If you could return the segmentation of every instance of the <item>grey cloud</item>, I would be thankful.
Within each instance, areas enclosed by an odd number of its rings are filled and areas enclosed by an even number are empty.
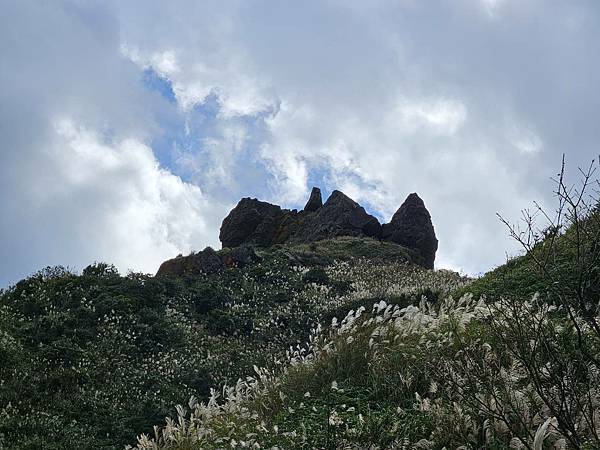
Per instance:
[[[120,55],[119,25],[112,9],[83,2],[23,2],[5,2],[0,20],[0,121],[0,206],[3,212],[0,229],[0,287],[45,266],[59,264],[80,268],[98,259],[117,263],[121,269],[155,270],[160,260],[191,248],[199,241],[214,242],[217,234],[200,213],[212,207],[197,187],[187,185],[160,168],[145,142],[160,129],[154,114],[168,110],[160,97],[142,88],[140,68]],[[61,124],[72,124],[70,133],[59,133]]]
[[[300,207],[309,190],[308,180],[318,173],[328,189],[343,188],[386,220],[409,192],[418,191],[431,211],[440,240],[439,265],[477,273],[503,261],[505,253],[517,250],[494,215],[497,211],[514,220],[534,199],[551,206],[551,181],[564,151],[572,172],[597,154],[600,93],[595,87],[600,63],[600,7],[594,1],[446,1],[209,2],[176,1],[170,2],[114,2],[109,6],[85,6],[76,2],[42,11],[25,2],[14,5],[2,30],[4,47],[1,52],[0,95],[12,112],[0,114],[4,148],[1,157],[4,210],[19,211],[18,204],[28,206],[3,221],[2,244],[22,260],[16,266],[33,268],[44,260],[44,247],[34,250],[26,243],[61,235],[63,216],[76,223],[80,209],[45,210],[31,203],[38,197],[30,192],[57,181],[41,167],[51,166],[42,150],[52,133],[47,117],[63,114],[77,119],[79,133],[95,133],[116,150],[128,135],[144,142],[161,131],[162,115],[187,122],[197,135],[173,168],[203,188],[198,201],[202,204],[192,216],[206,225],[202,234],[179,233],[179,246],[214,242],[221,215],[241,191]],[[179,101],[177,111],[138,84],[139,72],[149,66],[171,82]],[[80,261],[96,253],[94,249],[84,252],[64,237],[51,252],[67,261]],[[197,108],[216,96],[220,109],[209,127],[198,119]],[[41,211],[46,211],[55,230],[46,233],[33,226]],[[88,191],[77,191],[81,204],[99,194],[91,184]],[[227,180],[238,187],[219,191],[219,185]],[[103,255],[109,255],[116,241],[107,240]],[[84,225],[70,225],[73,233]],[[109,204],[116,194],[105,196]]]

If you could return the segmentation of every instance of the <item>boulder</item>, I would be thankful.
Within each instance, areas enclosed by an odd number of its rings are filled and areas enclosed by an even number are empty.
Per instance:
[[[390,223],[383,225],[381,231],[381,238],[418,251],[423,258],[423,265],[427,268],[433,269],[434,265],[435,255],[438,247],[438,243],[430,215],[423,201],[416,193],[411,193],[393,216]]]
[[[220,272],[225,268],[225,264],[216,251],[209,247],[202,251],[185,257],[181,256],[166,261],[161,264],[156,276],[173,275],[179,276],[184,275],[189,275],[212,274]]]
[[[230,268],[235,267],[241,268],[261,261],[261,258],[259,257],[251,246],[243,245],[239,247],[233,248],[228,252],[223,255],[223,261],[226,267]]]

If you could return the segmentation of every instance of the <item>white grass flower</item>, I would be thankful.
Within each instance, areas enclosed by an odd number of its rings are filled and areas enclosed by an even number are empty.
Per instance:
[[[343,424],[343,420],[338,414],[336,410],[333,410],[329,416],[328,423],[333,426],[338,426],[342,424]]]
[[[535,434],[534,439],[534,450],[543,450],[543,443],[547,435],[547,431],[550,424],[554,418],[550,417],[539,427]]]

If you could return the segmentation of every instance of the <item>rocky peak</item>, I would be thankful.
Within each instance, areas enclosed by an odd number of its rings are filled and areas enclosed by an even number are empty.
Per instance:
[[[353,208],[359,207],[358,203],[353,200],[342,192],[338,190],[334,190],[329,197],[326,202],[324,206],[332,208],[332,207]]]
[[[425,207],[424,201],[419,197],[417,193],[410,193],[400,207],[393,216],[391,221],[400,220],[404,216],[408,214],[410,210],[415,211],[421,212],[429,216],[429,213]]]
[[[318,187],[313,187],[311,192],[310,197],[303,210],[303,211],[308,212],[312,212],[318,210],[323,204],[322,200],[321,191]]]
[[[283,209],[276,205],[249,198],[242,199],[223,221],[220,232],[220,239],[224,247],[232,248],[245,244],[267,246],[289,242],[312,242],[339,236],[370,237],[390,241],[417,251],[422,257],[421,264],[432,269],[438,244],[429,213],[423,202],[416,193],[410,194],[392,218],[391,222],[382,226],[376,218],[365,211],[363,207],[340,191],[334,190],[326,202],[322,203],[320,188],[314,187],[303,211]]]
[[[379,237],[380,225],[377,219],[366,212],[360,205],[340,191],[334,190],[323,206],[314,212],[301,218],[301,223],[290,237],[289,242],[310,242],[338,236],[360,236]]]
[[[382,229],[381,238],[419,251],[424,259],[424,266],[428,268],[434,268],[435,253],[438,247],[438,243],[433,226],[430,215],[422,199],[415,193],[411,193],[393,216],[390,223],[383,225]]]

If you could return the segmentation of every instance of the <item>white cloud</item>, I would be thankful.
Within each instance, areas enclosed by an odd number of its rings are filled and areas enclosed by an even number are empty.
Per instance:
[[[236,116],[252,115],[267,111],[275,107],[276,99],[264,89],[258,79],[250,78],[248,73],[244,70],[246,63],[242,58],[235,54],[222,56],[212,63],[191,57],[189,53],[184,50],[169,49],[146,53],[138,47],[123,44],[121,53],[142,68],[152,68],[162,77],[170,81],[175,95],[181,108],[188,113],[194,106],[205,102],[209,95],[216,95],[222,108],[220,114],[225,118]]]
[[[502,6],[504,2],[504,0],[481,0],[481,4],[483,8],[483,9],[490,17],[494,17],[497,15],[498,11]]]
[[[78,223],[79,233],[74,236],[80,245],[95,258],[115,263],[122,270],[133,269],[154,272],[161,262],[181,252],[188,252],[198,247],[199,243],[217,245],[215,223],[206,219],[211,208],[215,208],[203,195],[198,187],[184,182],[172,173],[160,168],[150,148],[134,138],[126,139],[112,143],[102,142],[102,138],[94,131],[76,125],[72,120],[63,118],[55,123],[56,140],[51,148],[51,162],[55,164],[55,177],[61,180],[60,185],[45,186],[45,204],[58,204],[71,201],[83,192],[93,193],[93,202],[81,202],[76,210],[70,212]]]
[[[517,149],[526,154],[535,154],[542,150],[543,146],[543,143],[538,135],[532,131],[527,129],[524,129],[516,125],[514,125],[509,132],[513,144]]]
[[[40,245],[42,254],[35,257],[44,264],[67,264],[80,268],[96,260],[114,263],[122,271],[133,270],[154,273],[161,262],[182,252],[186,253],[207,245],[217,246],[218,221],[214,218],[224,214],[225,210],[205,197],[198,187],[184,182],[178,177],[160,167],[151,149],[137,138],[109,139],[94,130],[79,125],[69,118],[62,118],[53,122],[53,130],[43,152],[45,174],[29,181],[29,189],[21,199],[34,206],[29,209],[23,208],[20,222],[24,229],[35,226],[40,234],[39,241],[29,241],[28,246]],[[27,212],[32,215],[27,221]]]
[[[140,70],[121,55],[118,27],[113,11],[102,6],[72,2],[45,4],[25,0],[4,7],[0,23],[0,136],[0,206],[5,213],[0,228],[0,287],[47,265],[60,264],[80,269],[96,260],[117,264],[119,268],[154,272],[162,261],[182,252],[217,244],[218,224],[226,206],[215,204],[195,186],[187,183],[160,166],[148,142],[161,130],[157,120],[174,119],[168,103],[142,86]]]
[[[0,265],[10,279],[48,263],[79,264],[101,257],[133,268],[164,255],[213,243],[224,213],[241,195],[260,195],[288,206],[302,206],[312,182],[323,182],[325,189],[341,188],[387,220],[409,192],[417,191],[429,206],[440,241],[438,263],[477,273],[503,261],[510,242],[495,217],[496,210],[513,219],[533,200],[550,201],[550,178],[565,151],[572,169],[597,154],[600,94],[596,89],[600,47],[600,7],[594,2],[556,2],[550,9],[543,1],[389,1],[225,2],[162,1],[97,3],[63,2],[42,5],[26,0],[7,6],[0,21],[0,130],[3,140],[0,162],[0,206],[12,213],[0,224],[2,253],[14,256]],[[150,67],[171,83],[177,101],[176,107],[141,85],[141,70]],[[184,135],[174,145],[151,148],[157,137],[176,132]],[[71,238],[93,229],[98,246]],[[134,234],[129,252],[122,236]],[[69,118],[57,130],[55,117]],[[158,166],[157,159],[170,162],[169,168]]]
[[[467,112],[465,107],[461,102],[442,99],[435,99],[431,100],[419,100],[415,102],[408,100],[401,101],[397,109],[399,116],[399,120],[404,127],[415,130],[420,127],[428,127],[434,132],[444,133],[450,135],[455,133],[464,122],[467,116]]]
[[[587,118],[590,111],[564,116],[574,105],[574,98],[556,86],[585,85],[594,69],[590,67],[596,33],[587,28],[579,7],[562,4],[551,10],[534,0],[523,2],[492,1],[466,2],[309,2],[287,7],[231,3],[223,7],[179,8],[164,16],[163,26],[170,28],[160,45],[183,50],[178,61],[183,69],[172,77],[182,105],[202,104],[208,92],[218,94],[224,116],[254,116],[266,111],[264,142],[256,147],[270,175],[270,200],[301,206],[316,172],[332,188],[343,189],[387,220],[410,191],[420,192],[430,209],[440,238],[439,262],[477,273],[503,261],[506,250],[515,251],[494,214],[498,211],[511,218],[534,200],[547,201],[551,191],[548,176],[553,173],[566,144],[585,139],[587,149],[596,138],[593,126]],[[128,27],[133,15],[123,10],[122,22],[129,30],[128,39],[150,50],[156,47],[158,38],[141,34],[146,19],[140,17],[138,27]],[[219,140],[223,150],[210,154],[234,166],[238,155],[224,148],[235,147],[235,139]],[[581,98],[593,112],[600,109],[600,98],[584,90]],[[201,27],[204,40],[190,40],[189,22]],[[577,149],[572,162],[577,165],[592,153]],[[576,16],[582,29],[574,30],[571,18]],[[221,30],[211,25],[225,20],[228,26]],[[584,36],[590,48],[577,48]],[[560,41],[555,40],[556,30],[565,29]],[[597,17],[597,8],[588,5],[588,13]],[[588,58],[574,57],[573,46],[583,55]],[[564,71],[565,62],[578,70]],[[575,126],[583,133],[574,136],[571,132]]]

